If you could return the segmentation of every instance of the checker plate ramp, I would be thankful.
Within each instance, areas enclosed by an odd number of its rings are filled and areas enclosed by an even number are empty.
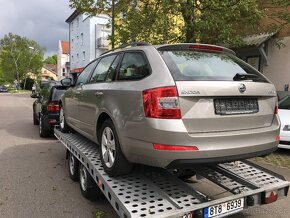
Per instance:
[[[205,194],[197,191],[186,183],[174,176],[166,170],[145,166],[136,166],[133,172],[127,175],[113,178],[107,175],[104,171],[100,160],[98,146],[82,136],[78,134],[64,133],[55,128],[54,133],[61,143],[73,154],[77,157],[80,162],[84,165],[115,210],[120,217],[182,217],[189,214],[192,215],[202,214],[204,208],[243,197],[252,196],[256,199],[254,204],[261,204],[260,195],[267,190],[278,190],[279,198],[287,196],[289,186],[289,182],[279,175],[276,174],[247,161],[241,161],[233,163],[220,164],[209,167],[200,168],[197,173],[233,194],[233,195],[219,199],[213,200],[208,199]]]

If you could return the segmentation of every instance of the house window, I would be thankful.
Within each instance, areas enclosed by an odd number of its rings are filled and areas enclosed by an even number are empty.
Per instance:
[[[85,60],[85,51],[83,51],[83,60]]]
[[[83,33],[81,33],[81,45],[83,45]]]
[[[63,68],[62,71],[65,72],[65,68]]]
[[[62,76],[65,76],[65,73],[62,73]]]
[[[71,29],[73,32],[73,21],[71,24]]]
[[[77,52],[77,63],[79,59],[79,54]]]

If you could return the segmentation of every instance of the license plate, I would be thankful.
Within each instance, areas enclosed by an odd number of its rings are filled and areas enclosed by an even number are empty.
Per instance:
[[[219,204],[213,206],[207,207],[209,208],[204,208],[204,218],[215,217],[219,217],[226,214],[236,212],[242,211],[244,207],[244,198],[239,198],[241,199],[237,199]]]
[[[258,102],[257,98],[221,98],[217,99],[214,99],[214,101],[215,113],[219,115],[227,115],[244,114],[248,114],[255,113],[259,112]]]

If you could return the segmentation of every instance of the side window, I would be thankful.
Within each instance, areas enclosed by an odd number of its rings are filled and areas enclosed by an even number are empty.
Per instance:
[[[120,61],[122,55],[120,53],[115,59],[111,66],[110,67],[108,71],[108,75],[107,76],[106,81],[112,81],[114,76],[115,76],[117,72],[116,73],[118,65],[118,64]]]
[[[110,67],[116,56],[117,55],[110,55],[112,56],[108,56],[101,59],[98,64],[94,71],[90,80],[90,83],[94,83],[101,82],[105,81],[107,74],[108,71]]]
[[[125,53],[124,58],[123,58],[119,72],[118,79],[121,80],[132,80],[141,79],[149,75],[149,67],[143,54],[139,52],[131,52],[129,53]]]
[[[95,66],[97,62],[98,61],[93,61],[95,62],[90,63],[81,73],[78,77],[76,84],[76,86],[80,85],[81,83],[84,84],[86,83],[91,72]]]

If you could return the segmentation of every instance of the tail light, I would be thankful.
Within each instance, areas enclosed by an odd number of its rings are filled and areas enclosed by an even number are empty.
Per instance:
[[[205,45],[189,45],[189,49],[199,50],[200,51],[215,52],[221,52],[224,50],[220,47],[211,46]]]
[[[54,102],[53,101],[49,102],[49,103],[47,107],[47,110],[50,112],[59,112],[59,106],[58,102]]]
[[[274,114],[278,114],[278,103],[276,102],[274,113]]]
[[[174,86],[170,86],[172,87],[164,87],[146,90],[145,89],[142,93],[143,101],[143,105],[145,116],[146,117],[150,118],[169,119],[181,119],[181,112],[179,106],[178,96],[176,87]]]
[[[263,204],[269,204],[274,202],[277,201],[278,197],[278,194],[276,190],[275,191],[271,191],[265,192],[263,197],[262,198]]]
[[[173,151],[195,151],[200,150],[195,146],[185,146],[169,145],[157,144],[153,144],[153,148],[156,150],[160,150]]]

